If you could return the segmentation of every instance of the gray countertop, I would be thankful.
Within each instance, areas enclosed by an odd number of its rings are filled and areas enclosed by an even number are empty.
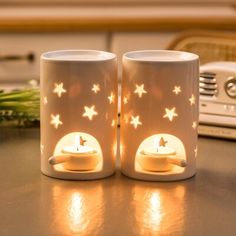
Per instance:
[[[199,138],[199,152],[197,160],[197,176],[184,181],[167,183],[138,181],[125,177],[117,170],[116,175],[102,180],[92,181],[66,181],[49,178],[40,173],[39,134],[39,129],[25,130],[0,128],[0,164],[1,168],[0,177],[0,236],[8,236],[67,235],[77,234],[82,235],[129,235],[199,235],[215,236],[220,235],[236,235],[236,143],[232,141],[219,140],[215,139]]]

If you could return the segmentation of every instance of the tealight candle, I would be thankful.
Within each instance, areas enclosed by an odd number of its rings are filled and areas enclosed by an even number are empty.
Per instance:
[[[144,170],[153,171],[168,171],[172,169],[173,165],[176,165],[181,167],[185,167],[186,165],[186,161],[176,154],[176,152],[173,148],[165,146],[166,141],[162,138],[160,140],[154,139],[154,146],[155,147],[144,150],[140,152],[138,160],[141,166]],[[156,149],[155,146],[156,146],[158,147]]]
[[[61,152],[62,153],[61,155],[53,156],[49,158],[49,163],[53,165],[63,163],[65,169],[72,170],[78,170],[82,171],[87,170],[91,170],[95,168],[98,163],[98,152],[90,147],[81,145],[82,144],[84,144],[85,140],[81,137],[78,138],[76,135],[75,140],[75,145],[73,146],[67,146],[63,148]]]

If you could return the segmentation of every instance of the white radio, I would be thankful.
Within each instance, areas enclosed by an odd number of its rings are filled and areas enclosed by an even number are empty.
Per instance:
[[[200,79],[199,83],[200,95],[200,104],[199,129],[198,131],[200,135],[212,136],[225,138],[236,139],[236,62],[214,62],[202,65],[200,69]]]

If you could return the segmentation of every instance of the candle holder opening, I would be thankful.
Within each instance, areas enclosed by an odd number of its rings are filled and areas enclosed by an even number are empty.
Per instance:
[[[142,173],[150,173],[154,174],[157,173],[158,175],[175,174],[184,172],[185,168],[187,164],[186,158],[186,154],[183,142],[177,137],[173,135],[162,133],[156,134],[148,137],[143,140],[139,146],[136,153],[135,158],[135,171]]]
[[[54,150],[53,156],[49,158],[49,163],[52,164],[55,171],[64,172],[98,172],[102,170],[103,162],[103,156],[101,148],[99,143],[96,138],[91,135],[87,133],[81,132],[73,132],[64,136],[58,141]]]

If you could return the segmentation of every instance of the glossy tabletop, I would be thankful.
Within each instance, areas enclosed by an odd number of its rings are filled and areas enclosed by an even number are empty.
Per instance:
[[[193,236],[212,235],[236,235],[236,142],[216,139],[199,138],[199,143],[197,163],[197,176],[184,181],[166,183],[137,181],[123,176],[119,171],[119,163],[117,163],[117,172],[114,176],[102,180],[90,181],[65,181],[50,178],[41,174],[40,169],[39,129],[25,130],[0,128],[0,236],[7,236],[70,235],[110,235],[114,236],[151,235],[189,235]]]

